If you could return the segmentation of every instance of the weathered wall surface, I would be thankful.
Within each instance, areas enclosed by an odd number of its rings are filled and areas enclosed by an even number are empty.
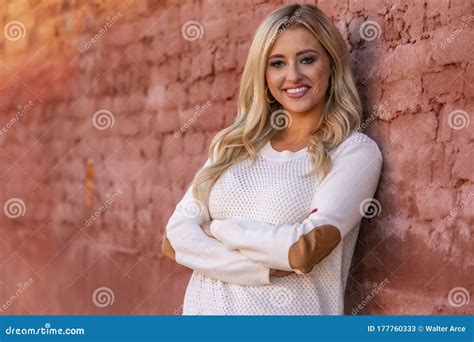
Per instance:
[[[0,305],[3,314],[178,314],[190,272],[164,258],[160,248],[162,232],[170,215],[196,171],[202,164],[212,136],[235,118],[238,83],[253,33],[261,20],[281,2],[241,1],[106,1],[3,1],[0,7],[0,166],[0,197],[3,210],[0,220]],[[385,158],[382,180],[376,197],[380,204],[378,215],[363,224],[346,293],[346,313],[368,314],[473,314],[473,270],[473,124],[469,122],[473,111],[473,14],[471,1],[350,1],[322,1],[317,4],[335,21],[348,44],[354,70],[365,105],[365,131],[379,143]],[[198,21],[187,30],[190,21]]]

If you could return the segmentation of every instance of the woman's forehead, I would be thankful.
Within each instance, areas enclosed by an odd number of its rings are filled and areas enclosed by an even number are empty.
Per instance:
[[[308,49],[312,49],[323,53],[323,49],[317,38],[306,28],[301,26],[296,27],[288,28],[281,31],[275,41],[270,51],[270,56],[276,54],[293,55],[300,51]]]

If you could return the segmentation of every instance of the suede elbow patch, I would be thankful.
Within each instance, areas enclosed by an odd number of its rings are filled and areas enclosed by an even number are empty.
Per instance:
[[[289,250],[289,264],[294,269],[299,269],[301,272],[306,273],[310,272],[314,266],[324,259],[337,246],[341,239],[341,234],[338,228],[331,225],[325,225],[318,227],[316,227],[306,234],[302,235],[297,241],[293,243]]]
[[[162,244],[162,253],[174,261],[176,261],[175,256],[175,251],[166,235],[165,234]]]

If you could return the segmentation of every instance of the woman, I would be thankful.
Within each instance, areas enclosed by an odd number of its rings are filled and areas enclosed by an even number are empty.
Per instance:
[[[194,270],[184,298],[183,314],[229,315],[320,315],[343,314],[344,291],[364,206],[374,196],[382,165],[382,156],[375,142],[358,131],[361,120],[361,105],[347,58],[346,45],[332,22],[315,6],[294,4],[278,9],[263,21],[255,34],[241,80],[236,123],[218,133],[212,141],[207,162],[198,173],[167,224],[162,251],[177,262]]]

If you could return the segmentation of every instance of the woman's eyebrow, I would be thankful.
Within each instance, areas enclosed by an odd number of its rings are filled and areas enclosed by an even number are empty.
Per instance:
[[[304,49],[306,50],[302,50],[296,53],[296,56],[298,56],[305,53],[312,52],[317,53],[319,52],[313,49]],[[283,58],[286,56],[282,54],[273,54],[275,55],[271,55],[268,59],[277,58]]]

